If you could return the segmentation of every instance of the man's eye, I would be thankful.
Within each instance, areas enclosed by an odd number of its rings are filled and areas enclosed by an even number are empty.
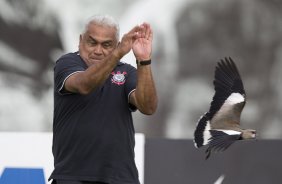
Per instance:
[[[103,43],[103,47],[105,48],[109,48],[113,45],[110,43]]]
[[[87,44],[91,46],[95,46],[97,43],[96,42],[92,40],[88,40],[87,43]]]

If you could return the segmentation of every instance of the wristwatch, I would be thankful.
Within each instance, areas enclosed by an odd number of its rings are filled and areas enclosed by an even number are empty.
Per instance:
[[[140,66],[146,65],[150,65],[151,64],[151,60],[146,60],[140,61],[136,60],[136,64],[139,66],[142,65]]]

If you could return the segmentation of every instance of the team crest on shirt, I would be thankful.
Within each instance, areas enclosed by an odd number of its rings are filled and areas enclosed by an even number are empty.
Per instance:
[[[127,72],[122,72],[122,73],[119,71],[115,72],[117,73],[113,72],[111,74],[113,75],[111,80],[113,84],[114,83],[118,85],[123,85],[125,82],[125,74],[126,76]]]

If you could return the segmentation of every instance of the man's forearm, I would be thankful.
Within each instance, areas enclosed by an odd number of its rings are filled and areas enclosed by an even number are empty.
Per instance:
[[[150,65],[145,65],[147,66],[138,66],[137,71],[137,85],[135,93],[136,102],[138,110],[143,113],[148,115],[152,114],[156,111],[157,107],[158,100],[157,98],[157,94]]]
[[[94,90],[99,86],[104,83],[104,82],[108,77],[112,71],[116,66],[118,62],[122,56],[119,53],[117,49],[115,49],[111,54],[102,61],[93,65],[90,66],[86,71],[78,73],[77,74],[74,79],[74,84],[71,86],[76,86],[76,90],[75,91],[81,94],[87,94]]]
[[[86,81],[90,87],[94,87],[94,88],[102,84],[108,77],[112,71],[116,66],[121,57],[119,55],[117,49],[115,49],[112,54],[111,54],[102,61],[101,62],[91,66],[86,70]]]

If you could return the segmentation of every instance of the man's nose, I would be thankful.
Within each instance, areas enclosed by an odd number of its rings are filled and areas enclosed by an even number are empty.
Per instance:
[[[103,49],[101,45],[99,44],[97,44],[94,48],[94,53],[97,54],[102,54],[103,53]]]

